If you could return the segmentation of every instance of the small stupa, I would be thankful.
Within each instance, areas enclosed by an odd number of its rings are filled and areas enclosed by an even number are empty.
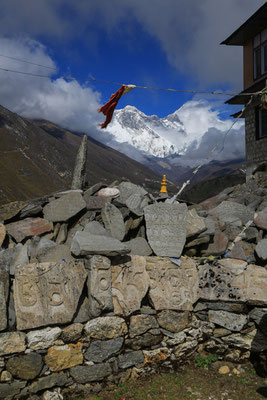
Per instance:
[[[164,173],[163,178],[161,183],[161,187],[159,195],[160,196],[162,197],[163,195],[164,197],[168,196],[167,187],[166,176]]]

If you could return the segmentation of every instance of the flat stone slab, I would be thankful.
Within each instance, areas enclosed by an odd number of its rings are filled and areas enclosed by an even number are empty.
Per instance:
[[[187,232],[186,237],[188,238],[194,236],[203,232],[207,230],[206,224],[205,223],[205,219],[197,214],[197,212],[194,208],[190,210],[188,210],[187,219]]]
[[[242,330],[247,323],[248,321],[248,316],[243,314],[236,314],[221,310],[209,310],[208,314],[209,318],[209,321],[220,326],[229,330],[238,332]]]
[[[119,337],[124,335],[128,332],[127,326],[123,318],[118,317],[114,317],[102,317],[96,318],[88,322],[85,326],[85,331],[89,338],[93,338],[103,340],[111,339]]]
[[[267,230],[267,208],[264,209],[264,210],[258,213],[254,216],[254,220],[253,221],[254,223],[258,228]]]
[[[78,256],[91,255],[98,255],[113,256],[122,254],[126,254],[130,252],[130,248],[126,245],[115,238],[97,235],[93,235],[87,232],[81,231],[77,231],[74,236],[71,245],[71,251],[74,255]]]
[[[63,196],[58,199],[52,201],[45,206],[43,210],[44,216],[47,220],[54,222],[63,222],[68,220],[77,214],[81,211],[86,208],[86,204],[81,194],[76,192],[72,192]]]
[[[74,344],[68,344],[57,346],[50,347],[45,357],[45,363],[49,367],[51,371],[58,371],[70,368],[83,363],[82,345],[83,344],[79,342]]]
[[[149,200],[143,195],[139,193],[134,193],[130,195],[126,201],[126,205],[131,212],[138,216],[142,216],[144,213],[144,208],[149,204]]]
[[[17,266],[15,271],[14,292],[14,297],[17,326],[19,330],[29,329],[46,325],[60,323],[66,323],[71,321],[76,310],[87,274],[84,268],[83,261],[74,261],[72,262],[64,262],[58,263],[54,262],[40,263],[35,263]]]
[[[147,234],[149,244],[157,256],[180,257],[185,244],[187,231],[186,227],[187,223],[187,208],[186,204],[180,204],[176,203],[172,204],[160,203],[145,206],[145,215]]]
[[[99,381],[112,374],[112,371],[109,363],[101,363],[99,364],[88,366],[77,366],[70,369],[70,374],[75,381],[79,383],[84,384],[88,382]]]
[[[126,205],[126,202],[129,197],[133,194],[139,194],[143,196],[147,194],[147,191],[143,188],[130,182],[122,182],[118,185],[118,189],[120,190],[120,195],[117,199],[117,201],[124,205]]]
[[[97,340],[91,343],[88,349],[85,353],[84,355],[86,360],[91,361],[97,363],[105,361],[105,360],[114,355],[118,353],[122,347],[123,343],[123,337],[119,337],[117,338],[105,341],[99,341]]]
[[[140,309],[142,300],[145,296],[149,286],[149,276],[146,270],[146,261],[145,257],[139,256],[131,256],[131,261],[121,265],[112,266],[112,292],[115,314],[123,314],[128,315]]]
[[[146,257],[146,267],[149,277],[149,298],[156,310],[162,310],[166,309],[171,310],[191,311],[194,303],[198,300],[199,296],[198,294],[199,278],[195,263],[191,258],[181,257],[181,264],[179,267],[168,258],[150,257]]]
[[[124,220],[122,214],[118,208],[112,204],[110,203],[106,203],[101,212],[101,216],[106,229],[110,234],[115,239],[122,241],[125,235],[125,227]]]
[[[110,198],[103,197],[97,196],[90,196],[85,194],[83,197],[86,203],[86,206],[87,210],[100,210],[104,207],[106,203],[110,201]]]
[[[249,220],[253,220],[254,215],[254,211],[250,208],[245,206],[245,205],[230,201],[222,201],[222,203],[215,208],[209,211],[211,215],[215,216],[220,219],[224,220],[225,218],[234,217],[240,219],[243,225],[247,223]]]
[[[26,336],[24,333],[20,332],[8,332],[4,333],[0,333],[0,356],[3,356],[16,353],[24,352],[26,348]]]
[[[36,235],[40,235],[44,233],[49,232],[53,229],[53,224],[51,224],[48,220],[37,217],[39,218],[27,218],[20,221],[10,223],[6,225],[7,232],[17,241],[15,242],[20,242],[27,237],[30,237]]]

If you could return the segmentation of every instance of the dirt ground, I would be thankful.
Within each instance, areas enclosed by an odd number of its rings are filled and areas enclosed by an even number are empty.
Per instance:
[[[230,368],[230,373],[223,375],[218,372],[220,365],[217,363],[207,366],[198,366],[194,363],[174,373],[160,373],[148,376],[142,377],[133,381],[129,381],[116,387],[111,390],[106,390],[94,395],[90,396],[85,399],[79,398],[75,400],[258,400],[267,398],[267,379],[257,376],[251,364],[240,366],[239,370],[240,374],[236,375],[233,371],[234,366],[227,364]]]

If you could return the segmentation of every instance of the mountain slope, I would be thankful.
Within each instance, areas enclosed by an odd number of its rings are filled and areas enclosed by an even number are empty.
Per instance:
[[[58,190],[70,187],[75,159],[81,140],[81,135],[75,134],[47,121],[32,121],[21,117],[0,106],[0,204],[15,200],[22,200],[40,196]],[[110,183],[116,179],[126,178],[135,183],[141,184],[151,190],[159,190],[161,177],[155,172],[122,154],[88,137],[88,151],[87,176],[88,186],[100,181]]]

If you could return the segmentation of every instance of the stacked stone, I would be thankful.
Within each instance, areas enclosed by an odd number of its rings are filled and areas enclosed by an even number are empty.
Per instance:
[[[217,196],[200,204],[188,207],[183,203],[170,204],[156,200],[141,187],[125,182],[107,187],[100,183],[85,191],[71,190],[29,202],[15,202],[0,208],[0,332],[0,399],[29,398],[49,398],[49,390],[56,390],[59,400],[61,395],[72,396],[98,391],[106,384],[111,385],[153,370],[160,365],[172,369],[198,352],[202,354],[215,353],[222,359],[239,363],[246,360],[254,353],[254,360],[265,360],[264,355],[267,350],[266,322],[267,314],[267,276],[266,261],[267,223],[266,178],[260,174],[260,179],[226,190]],[[253,221],[237,243],[233,246],[234,240],[248,221]],[[224,257],[229,246],[232,250]]]

